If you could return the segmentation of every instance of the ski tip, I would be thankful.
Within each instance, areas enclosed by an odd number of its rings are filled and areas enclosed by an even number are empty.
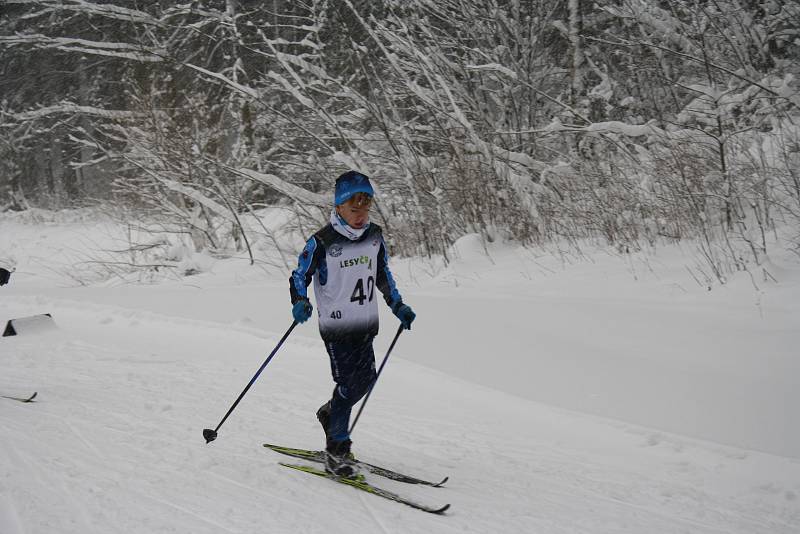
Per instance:
[[[432,487],[442,487],[449,479],[449,477],[445,477],[444,479],[437,483],[432,485]]]
[[[298,450],[300,449],[295,449],[281,445],[274,444],[268,443],[263,443],[264,448],[269,448],[275,450]]]
[[[449,509],[451,505],[447,504],[442,507],[438,509],[434,510],[431,510],[431,513],[442,515],[443,514]]]
[[[20,402],[21,403],[32,403],[37,395],[37,392],[34,393],[28,397],[20,397],[4,395],[0,395],[0,397]]]

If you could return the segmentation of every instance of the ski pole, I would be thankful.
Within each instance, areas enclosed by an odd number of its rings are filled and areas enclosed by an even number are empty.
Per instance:
[[[222,425],[257,379],[263,370],[275,355],[284,342],[298,323],[294,321],[273,350],[255,374],[228,411],[214,430],[210,429],[203,429],[203,436],[206,440],[207,444],[216,439],[217,437],[217,432]]]
[[[367,402],[388,359],[400,335],[404,329],[403,325],[401,324],[377,372],[375,379],[371,385],[364,399],[348,432],[351,435]]]

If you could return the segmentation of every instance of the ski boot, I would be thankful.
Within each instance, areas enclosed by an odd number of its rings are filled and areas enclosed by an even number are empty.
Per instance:
[[[352,442],[348,439],[341,441],[335,441],[328,439],[327,441],[325,455],[325,470],[329,473],[339,477],[348,478],[356,478],[359,473],[353,456],[350,450]]]
[[[329,438],[328,431],[329,421],[330,419],[331,401],[328,401],[324,404],[317,410],[316,415],[318,420],[322,426],[326,437],[326,442]]]

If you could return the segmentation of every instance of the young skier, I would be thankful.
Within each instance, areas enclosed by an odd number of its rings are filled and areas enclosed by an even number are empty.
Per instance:
[[[369,220],[369,212],[375,192],[367,176],[355,171],[349,171],[339,176],[335,183],[334,204],[329,223],[309,238],[299,258],[299,264],[289,279],[293,318],[301,324],[310,318],[313,309],[306,290],[313,278],[320,333],[328,353],[335,387],[331,399],[319,408],[316,415],[326,434],[326,471],[346,477],[356,474],[350,450],[349,422],[352,408],[367,392],[376,379],[375,360],[372,343],[378,332],[378,308],[374,289],[380,290],[386,302],[405,328],[410,329],[416,314],[403,301],[388,266],[388,256],[381,228]]]

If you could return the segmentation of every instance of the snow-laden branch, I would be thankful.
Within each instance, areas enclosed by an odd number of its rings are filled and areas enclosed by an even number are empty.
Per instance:
[[[11,113],[0,111],[3,116],[16,121],[23,121],[39,119],[52,115],[59,114],[80,114],[116,120],[128,120],[138,118],[144,115],[140,113],[121,110],[110,110],[89,106],[82,106],[70,103],[62,103],[57,105],[45,107],[39,109],[15,113]]]
[[[330,82],[335,82],[335,80],[329,76],[325,70],[304,60],[300,56],[279,52],[275,49],[275,57],[283,64],[292,64],[312,74],[319,80]],[[272,43],[270,42],[270,46],[272,47]]]
[[[39,34],[17,34],[10,36],[0,36],[0,46],[32,45],[38,48],[55,48],[60,50],[121,58],[147,62],[163,62],[164,51],[152,49],[136,44],[99,41],[92,41],[74,38],[54,38]]]
[[[261,98],[257,90],[248,86],[238,83],[221,73],[213,72],[198,66],[187,63],[183,63],[187,67],[193,69],[207,76],[220,81],[239,93],[256,101],[263,103]],[[271,71],[267,75],[282,84],[285,89],[293,95],[296,99],[316,112],[320,112],[317,106],[315,106],[311,100],[303,96],[297,89],[292,86],[290,82],[280,75]],[[319,142],[323,146],[334,152],[332,147],[315,133],[298,123],[298,126]],[[272,109],[278,114],[291,121],[292,119],[276,109]]]
[[[645,124],[638,125],[625,123],[620,121],[605,121],[603,122],[597,122],[581,127],[567,127],[562,125],[560,128],[550,128],[549,131],[569,131],[575,133],[591,133],[602,134],[611,133],[621,135],[628,137],[638,137],[665,133],[655,125],[655,121],[651,121]]]
[[[209,198],[193,187],[189,187],[171,179],[160,176],[154,176],[158,181],[169,190],[180,193],[222,217],[230,221],[234,220],[231,216],[228,208]]]
[[[475,71],[494,71],[499,72],[503,74],[508,77],[516,80],[518,77],[516,72],[509,68],[504,66],[497,63],[488,63],[490,64],[476,65],[466,65],[465,68],[466,70]]]
[[[259,94],[255,89],[238,83],[220,73],[213,72],[193,64],[187,63],[183,63],[187,67],[193,69],[205,75],[221,81],[242,94],[257,100],[259,99]]]
[[[685,30],[682,23],[667,11],[656,6],[650,5],[646,2],[635,2],[635,4],[626,3],[623,7],[606,6],[601,9],[617,18],[634,20],[641,26],[649,29],[656,35],[682,50],[696,52],[696,47],[693,42],[685,37]]]
[[[52,9],[67,10],[124,21],[152,25],[157,25],[161,23],[158,20],[145,12],[110,4],[98,4],[82,0],[6,0],[6,3],[13,4],[36,5]]]
[[[328,207],[332,204],[332,199],[325,196],[307,190],[290,183],[272,174],[261,173],[250,169],[240,168],[236,168],[222,164],[222,167],[229,171],[267,186],[275,190],[300,203],[314,205],[322,207]]]
[[[520,83],[541,97],[561,107],[586,123],[590,123],[589,119],[570,106],[566,104],[538,89],[529,83],[520,79],[516,72],[509,68],[497,63],[489,63],[480,65],[467,65],[465,70],[492,72],[501,74],[509,78],[515,82]]]
[[[199,7],[194,3],[180,5],[168,8],[163,13],[162,20],[167,20],[171,18],[189,15],[195,15],[207,20],[202,21],[203,24],[213,23],[220,24],[231,24],[231,18],[227,16],[225,12],[214,10],[207,10]]]
[[[716,63],[709,61],[705,58],[697,57],[661,46],[655,43],[640,41],[634,41],[635,44],[651,47],[677,56],[693,62],[705,65],[708,67],[722,71],[744,82],[752,85],[774,96],[782,98],[800,110],[800,96],[797,92],[787,91],[779,92],[767,86],[762,83],[733,70]]]
[[[656,126],[652,120],[645,124],[631,124],[619,121],[607,121],[591,123],[587,125],[580,126],[563,124],[558,118],[554,118],[549,125],[542,128],[508,131],[498,131],[499,134],[543,134],[577,133],[596,134],[616,134],[628,137],[636,137],[665,134],[664,130]]]
[[[301,91],[294,87],[290,82],[290,81],[280,74],[270,70],[266,75],[277,82],[300,103],[311,110],[315,110],[316,112],[318,106],[312,100],[301,93]]]

